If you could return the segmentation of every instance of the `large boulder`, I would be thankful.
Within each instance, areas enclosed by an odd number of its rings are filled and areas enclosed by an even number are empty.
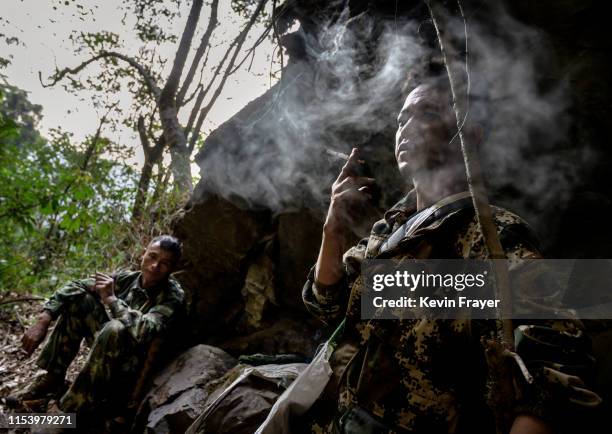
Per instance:
[[[322,215],[306,210],[288,212],[273,216],[270,212],[242,209],[240,201],[234,198],[233,202],[201,189],[174,223],[174,233],[183,241],[185,264],[184,270],[177,276],[185,288],[190,306],[189,319],[191,338],[194,342],[203,342],[230,350],[234,355],[258,353],[298,353],[310,357],[321,337],[311,317],[305,312],[301,298],[301,291],[310,267],[315,262],[321,235]]]
[[[174,233],[183,241],[185,269],[177,276],[185,288],[190,307],[192,333],[197,336],[221,335],[227,331],[227,326],[242,308],[242,300],[240,292],[248,266],[249,256],[265,234],[269,220],[268,213],[246,210],[218,196],[209,193],[200,195],[197,201],[193,200],[174,222]]]
[[[225,352],[215,347],[204,345],[197,345],[184,352],[155,377],[151,388],[140,405],[136,419],[136,427],[145,425],[145,431],[158,434],[184,432],[187,428],[203,410],[205,402],[209,394],[207,387],[213,381],[222,377],[233,367],[237,364],[236,360]]]
[[[301,295],[301,291],[309,271],[316,259],[321,240],[323,220],[320,216],[307,211],[284,213],[278,217],[278,248],[277,293],[278,297],[284,304],[300,310],[304,310]]]

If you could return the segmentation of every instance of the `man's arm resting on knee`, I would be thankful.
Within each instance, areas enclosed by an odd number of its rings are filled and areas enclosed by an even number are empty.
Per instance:
[[[53,319],[50,313],[44,310],[37,318],[37,322],[25,331],[22,340],[22,345],[27,354],[32,354],[33,352],[40,344],[44,339],[47,333],[49,327]]]
[[[166,329],[168,325],[173,319],[182,302],[181,300],[169,299],[161,302],[153,307],[145,313],[130,307],[122,300],[113,296],[111,299],[107,299],[110,312],[112,317],[122,322],[128,329],[130,333],[138,343],[149,343],[153,338]]]
[[[169,281],[170,287],[161,301],[145,313],[131,307],[123,300],[115,296],[114,280],[111,277],[97,272],[96,281],[94,288],[100,296],[102,303],[109,307],[111,317],[115,318],[123,323],[137,342],[142,343],[150,342],[154,336],[158,334],[165,329],[183,303],[184,295],[178,284]]]
[[[68,283],[54,292],[43,305],[43,310],[37,318],[37,322],[25,331],[22,340],[22,347],[27,354],[32,354],[45,338],[50,325],[60,314],[66,301],[75,295],[79,295],[89,290],[90,281],[84,280],[76,280]]]

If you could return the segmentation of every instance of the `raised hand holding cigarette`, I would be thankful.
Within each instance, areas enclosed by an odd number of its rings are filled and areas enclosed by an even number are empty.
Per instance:
[[[331,200],[325,224],[326,231],[337,232],[342,232],[346,226],[354,223],[359,214],[357,210],[371,199],[371,189],[375,183],[375,179],[367,176],[360,176],[361,168],[363,161],[359,159],[359,154],[357,148],[353,148],[351,153],[337,178],[332,186],[331,193]]]

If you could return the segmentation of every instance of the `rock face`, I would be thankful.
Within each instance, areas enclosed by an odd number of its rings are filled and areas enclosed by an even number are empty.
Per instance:
[[[322,224],[321,218],[310,212],[304,211],[300,212],[284,213],[278,217],[278,250],[277,283],[279,289],[277,293],[279,299],[286,305],[299,310],[305,310],[301,298],[302,286],[311,267],[315,261],[321,241]]]
[[[257,353],[296,353],[310,357],[322,335],[317,332],[318,325],[306,312],[301,301],[301,291],[310,267],[314,264],[319,246],[322,223],[320,216],[310,211],[284,213],[274,217],[269,211],[245,209],[211,192],[203,194],[198,202],[194,200],[175,222],[175,233],[183,242],[186,267],[177,277],[187,290],[190,307],[188,322],[193,342],[204,342],[232,350],[234,355]],[[290,329],[279,328],[278,321]]]
[[[268,213],[242,209],[227,200],[214,195],[208,195],[199,201],[195,202],[177,219],[174,232],[183,242],[186,268],[178,277],[187,290],[192,316],[192,333],[197,336],[210,336],[224,333],[228,325],[242,309],[243,301],[240,293],[251,256],[255,255],[260,241],[265,235],[268,224]]]
[[[152,387],[142,402],[136,419],[138,423],[146,425],[146,432],[155,433],[175,433],[184,432],[187,428],[204,409],[204,404],[209,394],[206,386],[215,380],[220,378],[237,363],[235,359],[220,349],[205,345],[198,345],[181,354],[161,372],[155,377]]]
[[[305,319],[293,318],[289,318],[285,316],[278,319],[270,326],[254,332],[245,336],[239,336],[228,340],[220,344],[221,348],[233,354],[244,354],[246,355],[258,353],[269,354],[298,354],[306,357],[310,357],[314,354],[317,344],[323,337],[321,331],[309,324]]]

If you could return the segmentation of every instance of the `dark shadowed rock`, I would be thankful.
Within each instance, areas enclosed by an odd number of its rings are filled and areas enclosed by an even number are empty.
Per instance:
[[[234,338],[220,344],[220,347],[229,352],[236,355],[252,354],[256,353],[271,354],[299,354],[308,357],[312,357],[317,345],[321,340],[322,336],[321,331],[314,325],[304,317],[302,318],[297,317],[293,318],[282,317],[269,327],[251,334]]]
[[[283,214],[278,217],[278,268],[277,275],[278,285],[277,296],[284,304],[301,310],[305,310],[301,297],[301,292],[310,268],[314,265],[320,245],[323,221],[321,217],[305,210],[303,211]]]
[[[263,325],[263,321],[266,310],[273,304],[277,304],[275,295],[274,274],[275,264],[270,256],[269,252],[264,252],[256,258],[249,268],[246,275],[244,285],[241,292],[244,302],[244,308],[245,312],[241,321],[240,328],[246,330],[253,331],[261,329]],[[272,239],[265,244],[269,246],[272,244]]]
[[[183,242],[186,268],[177,276],[186,289],[188,299],[191,304],[191,311],[193,330],[194,334],[205,334],[209,336],[219,331],[224,331],[236,305],[241,303],[240,291],[248,265],[247,257],[263,236],[268,220],[267,214],[242,209],[226,200],[211,194],[206,194],[184,211],[174,224],[174,232]]]
[[[203,410],[205,402],[209,394],[206,386],[212,381],[221,377],[237,363],[235,359],[220,349],[205,345],[198,345],[183,353],[155,377],[152,387],[140,406],[137,420],[146,420],[146,432],[163,433],[174,433],[183,432]]]

